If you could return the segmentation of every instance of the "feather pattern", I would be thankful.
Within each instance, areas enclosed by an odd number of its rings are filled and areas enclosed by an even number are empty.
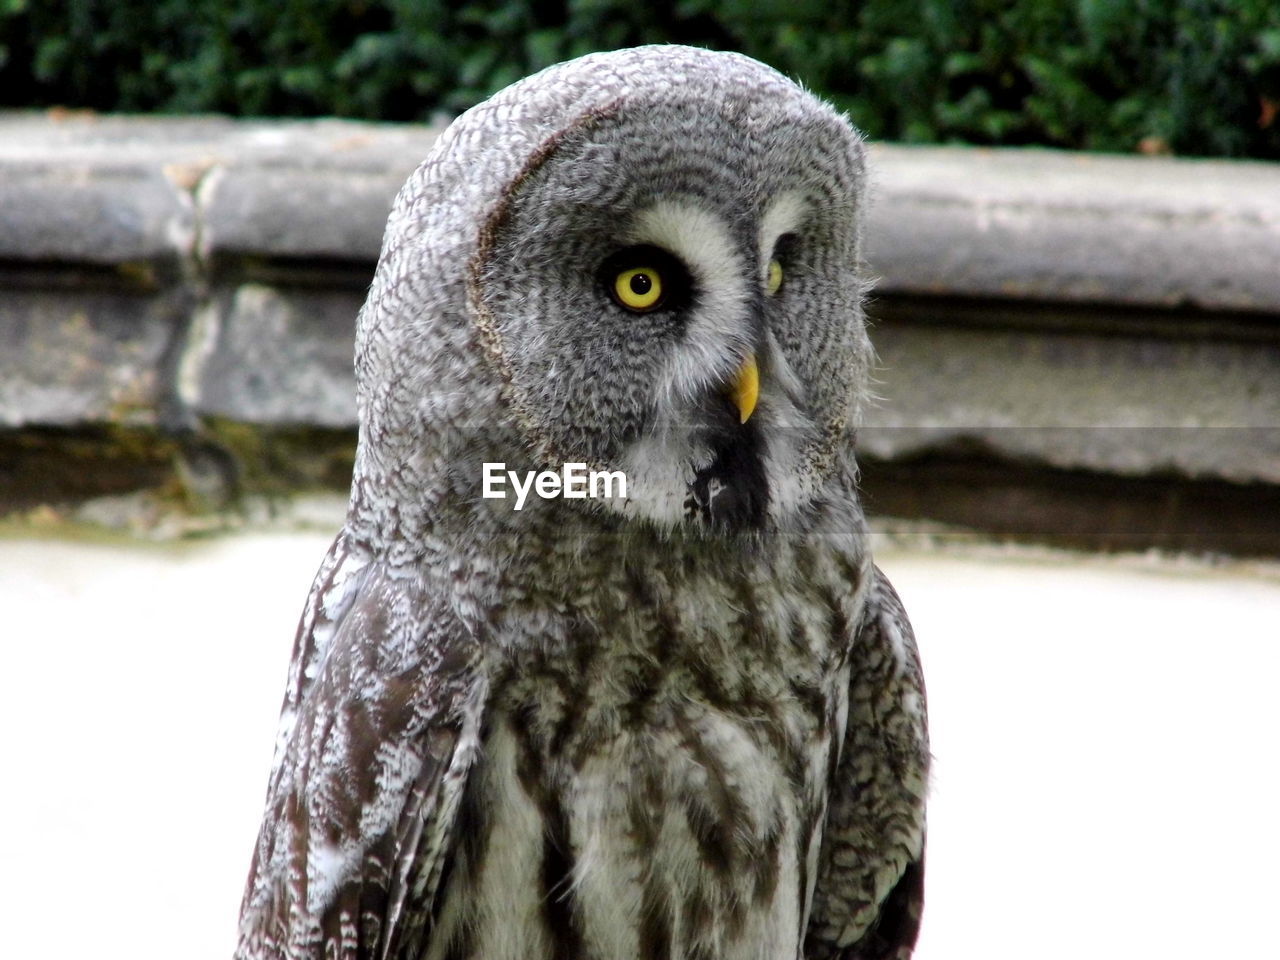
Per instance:
[[[354,958],[414,956],[423,936],[422,906],[431,904],[467,769],[474,760],[483,686],[476,674],[476,646],[470,634],[446,609],[374,564],[359,569],[360,587],[344,592],[341,580],[347,548],[340,537],[315,584],[300,630],[293,672],[286,700],[282,744],[269,786],[267,809],[244,896],[238,957],[301,957],[329,955]],[[344,598],[327,613],[325,596]]]
[[[899,598],[886,576],[877,567],[852,653],[861,667],[854,675],[843,746],[834,772],[814,906],[806,938],[806,957],[810,960],[903,960],[911,955],[922,914],[925,826],[924,811],[929,759],[923,678],[910,622]]]

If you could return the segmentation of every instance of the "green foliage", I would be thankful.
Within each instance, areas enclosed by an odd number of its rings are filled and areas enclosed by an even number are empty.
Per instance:
[[[0,0],[0,106],[73,106],[118,111],[217,111],[240,115],[331,115],[391,120],[418,120],[464,109],[522,75],[585,52],[653,42],[679,42],[743,52],[768,62],[836,102],[873,138],[912,141],[1047,145],[1087,149],[1280,158],[1280,4],[1273,0],[802,0],[688,0],[648,5],[617,0],[292,0]]]

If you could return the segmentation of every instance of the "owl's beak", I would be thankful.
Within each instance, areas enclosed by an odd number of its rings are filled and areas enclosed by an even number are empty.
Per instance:
[[[740,423],[745,424],[751,416],[756,406],[759,393],[759,372],[754,352],[745,359],[728,390],[729,396],[740,414]]]

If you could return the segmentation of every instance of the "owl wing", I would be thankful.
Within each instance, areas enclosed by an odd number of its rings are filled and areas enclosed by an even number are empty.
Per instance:
[[[853,668],[845,737],[831,779],[827,817],[805,946],[807,960],[906,960],[912,955],[923,907],[925,824],[924,804],[929,758],[924,686],[912,628],[897,593],[881,571],[873,567],[873,579],[864,613],[852,643]]]
[[[418,954],[428,931],[431,908],[452,838],[457,807],[475,751],[482,691],[476,670],[476,643],[461,623],[411,577],[395,577],[340,534],[317,576],[298,631],[264,816],[241,909],[237,960],[302,960],[306,958],[384,958]]]

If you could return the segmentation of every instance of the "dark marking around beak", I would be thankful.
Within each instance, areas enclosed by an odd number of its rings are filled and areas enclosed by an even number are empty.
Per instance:
[[[685,501],[686,515],[713,526],[731,529],[757,529],[764,526],[770,495],[764,464],[766,445],[757,418],[741,423],[738,409],[728,397],[717,397],[706,438],[713,454],[712,463],[696,472]]]

